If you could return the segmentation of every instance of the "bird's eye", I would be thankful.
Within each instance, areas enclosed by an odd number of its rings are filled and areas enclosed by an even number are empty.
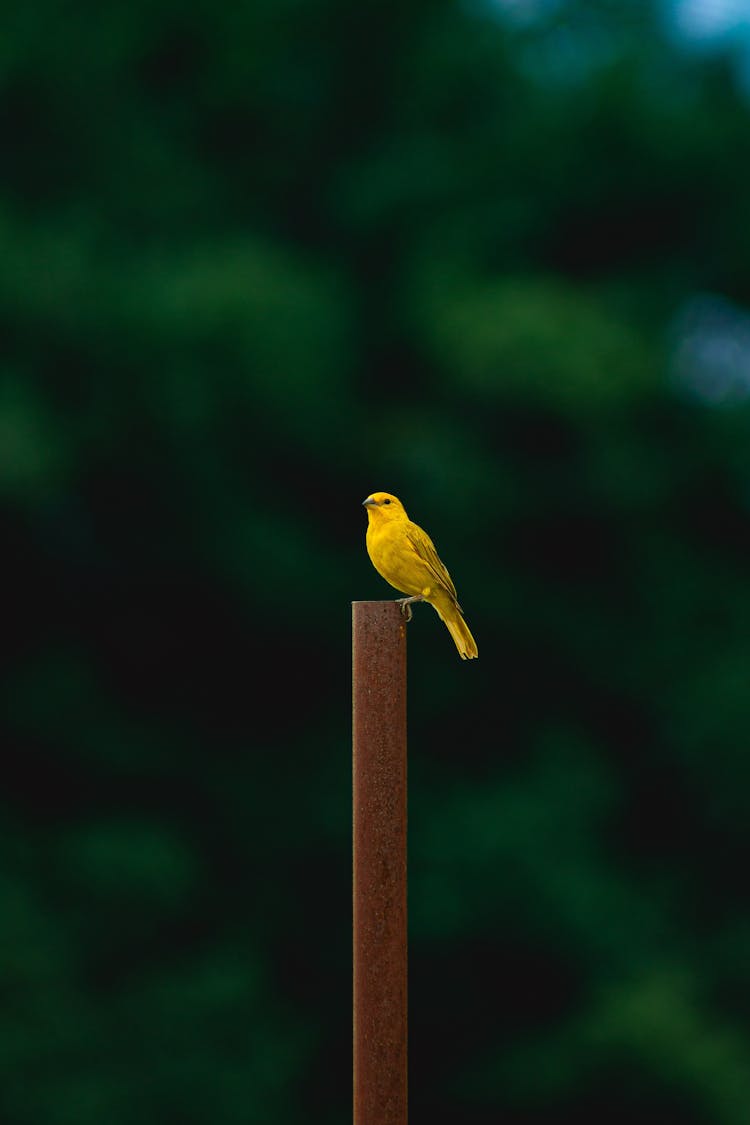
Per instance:
[[[392,502],[391,501],[390,499],[385,499],[383,502],[383,504],[388,505]]]

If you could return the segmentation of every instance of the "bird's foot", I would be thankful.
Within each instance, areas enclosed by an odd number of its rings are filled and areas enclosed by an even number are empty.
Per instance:
[[[407,622],[409,622],[412,618],[411,604],[417,602],[424,600],[423,595],[417,595],[397,600],[397,604],[400,606],[401,612]]]

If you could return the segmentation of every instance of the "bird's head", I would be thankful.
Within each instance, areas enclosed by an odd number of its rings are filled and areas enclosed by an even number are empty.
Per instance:
[[[373,492],[362,502],[367,510],[369,522],[404,519],[408,518],[402,504],[396,496],[385,492]]]

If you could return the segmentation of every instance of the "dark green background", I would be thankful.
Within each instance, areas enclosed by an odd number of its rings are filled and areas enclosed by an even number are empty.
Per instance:
[[[0,1119],[4,1125],[342,1125],[350,1119],[350,601],[391,596],[365,556],[363,497],[377,488],[396,492],[433,538],[457,585],[481,658],[463,664],[433,610],[418,606],[409,630],[411,1118],[418,1125],[553,1125],[593,1118],[608,1125],[744,1125],[750,1118],[750,740],[750,414],[741,380],[724,393],[713,377],[742,366],[741,306],[750,304],[750,114],[730,57],[683,51],[652,4],[569,1],[532,20],[499,18],[491,4],[434,0],[58,3],[17,4],[1,35],[0,484],[4,522],[4,756],[0,837]],[[726,355],[701,344],[702,316],[718,318]]]

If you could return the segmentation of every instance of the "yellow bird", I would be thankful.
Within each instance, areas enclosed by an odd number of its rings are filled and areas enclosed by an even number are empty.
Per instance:
[[[374,492],[363,501],[368,517],[366,543],[369,556],[375,568],[388,583],[409,596],[398,601],[411,617],[410,603],[424,600],[431,604],[447,627],[463,660],[478,657],[477,645],[463,617],[454,585],[430,538],[423,529],[411,521],[399,499],[390,493]]]

